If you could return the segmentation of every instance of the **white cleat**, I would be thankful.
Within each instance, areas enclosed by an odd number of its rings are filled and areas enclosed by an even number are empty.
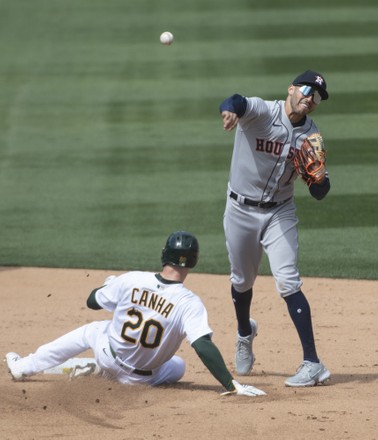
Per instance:
[[[17,353],[13,352],[8,352],[10,353],[7,353],[4,360],[7,364],[9,372],[14,380],[17,381],[23,381],[27,376],[23,374],[21,369],[19,365],[19,360],[22,358]]]

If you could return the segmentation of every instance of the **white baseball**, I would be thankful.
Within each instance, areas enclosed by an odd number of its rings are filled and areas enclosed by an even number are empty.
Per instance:
[[[174,37],[172,33],[170,32],[163,32],[160,36],[160,40],[162,44],[167,45],[171,45],[174,39]]]

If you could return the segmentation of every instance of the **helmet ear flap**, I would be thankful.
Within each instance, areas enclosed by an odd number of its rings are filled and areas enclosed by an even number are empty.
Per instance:
[[[184,231],[179,231],[171,234],[168,238],[165,246],[162,251],[161,259],[163,266],[170,264],[176,266],[192,268],[197,264],[199,253],[199,246],[198,241],[194,235]]]

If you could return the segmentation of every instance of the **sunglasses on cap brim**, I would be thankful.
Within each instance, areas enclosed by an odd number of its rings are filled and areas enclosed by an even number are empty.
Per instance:
[[[319,104],[320,103],[322,98],[321,97],[320,93],[314,87],[306,85],[304,85],[300,87],[299,90],[303,95],[307,97],[313,95],[313,100],[315,104]]]

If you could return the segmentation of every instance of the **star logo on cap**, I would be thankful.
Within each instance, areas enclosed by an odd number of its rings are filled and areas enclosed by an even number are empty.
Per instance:
[[[324,81],[324,79],[320,76],[316,76],[315,82],[319,84],[320,85],[322,85]]]

